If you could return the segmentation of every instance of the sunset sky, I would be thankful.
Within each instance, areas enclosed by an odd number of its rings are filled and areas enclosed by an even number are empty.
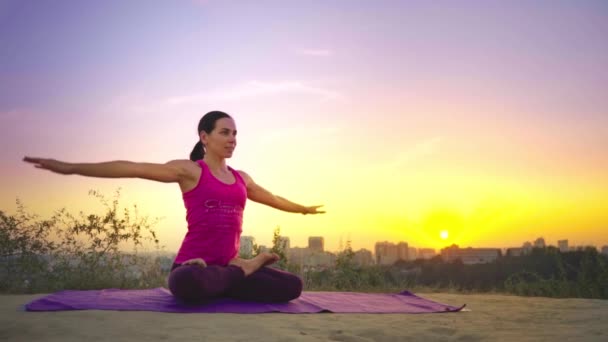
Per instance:
[[[0,210],[14,214],[18,197],[30,211],[46,217],[64,206],[70,212],[102,210],[98,202],[87,193],[93,188],[109,196],[120,187],[123,205],[137,204],[143,214],[164,218],[155,226],[166,250],[176,251],[186,231],[185,211],[178,185],[134,179],[104,179],[55,175],[20,161],[25,156],[46,157],[75,162],[126,160],[163,163],[175,159],[186,159],[198,138],[196,128],[199,118],[210,110],[224,110],[236,118],[239,145],[228,164],[249,173],[258,184],[281,196],[305,205],[324,204],[328,214],[312,216],[285,213],[248,201],[242,234],[255,236],[258,243],[269,244],[276,225],[294,246],[306,246],[308,236],[323,235],[329,251],[350,239],[354,248],[372,249],[375,241],[406,241],[410,246],[439,248],[454,243],[464,247],[517,247],[540,236],[555,246],[558,239],[568,239],[571,245],[608,245],[608,2],[600,1],[62,1],[0,0]],[[447,239],[440,238],[440,231],[448,231]]]

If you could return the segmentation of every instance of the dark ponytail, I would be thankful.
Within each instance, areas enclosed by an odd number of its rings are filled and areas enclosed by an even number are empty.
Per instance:
[[[190,154],[190,160],[195,161],[203,159],[204,155],[204,150],[201,141],[200,141],[196,143],[191,153]]]
[[[205,131],[208,135],[214,130],[216,121],[222,118],[231,118],[229,114],[219,111],[211,111],[204,115],[200,120],[198,126],[198,132],[200,137],[200,132]],[[195,161],[203,159],[205,153],[204,148],[201,141],[199,136],[199,141],[195,145],[190,155],[190,160]]]

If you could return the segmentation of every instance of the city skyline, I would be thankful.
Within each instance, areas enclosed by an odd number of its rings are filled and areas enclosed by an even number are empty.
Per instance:
[[[558,240],[556,246],[546,243],[543,237],[538,237],[532,242],[526,241],[519,247],[495,248],[484,246],[460,246],[453,244],[439,249],[410,246],[406,241],[395,242],[383,241],[376,242],[372,250],[351,248],[350,253],[351,261],[360,266],[381,265],[390,266],[406,261],[426,260],[438,257],[445,262],[450,263],[459,260],[464,264],[468,265],[494,262],[503,257],[519,257],[532,254],[534,249],[542,250],[551,247],[556,248],[561,253],[585,251],[592,247],[596,252],[608,255],[608,245],[600,246],[570,246],[568,239]],[[255,253],[269,251],[273,251],[281,255],[283,262],[303,268],[317,269],[330,267],[338,265],[338,260],[345,255],[346,247],[337,251],[323,250],[324,238],[319,236],[309,237],[307,247],[292,246],[289,237],[279,236],[276,245],[268,246],[256,244],[253,236],[242,236],[239,256],[243,258],[251,258]]]
[[[340,239],[350,239],[354,248],[373,248],[373,241],[407,241],[412,245],[438,248],[448,245],[510,247],[539,235],[552,242],[567,237],[574,245],[608,244],[608,96],[608,3],[599,1],[463,2],[394,1],[300,2],[151,1],[53,2],[6,0],[0,4],[0,91],[0,210],[14,214],[18,197],[30,212],[48,218],[61,207],[71,212],[97,213],[103,210],[98,200],[87,195],[92,188],[109,197],[120,187],[122,206],[137,205],[141,215],[163,218],[155,227],[160,242],[176,251],[187,232],[186,214],[179,186],[137,179],[106,179],[50,174],[21,161],[24,156],[55,158],[70,162],[96,162],[118,160],[159,163],[187,158],[198,138],[195,126],[206,112],[220,109],[235,117],[239,142],[228,165],[248,173],[256,182],[273,193],[303,205],[324,205],[325,215],[303,215],[283,212],[249,201],[244,212],[243,234],[256,236],[268,245],[276,226],[298,246],[309,236],[324,236],[326,249],[337,250]]]
[[[555,245],[547,241],[541,236],[534,239],[523,241],[520,245],[502,246],[479,246],[475,245],[463,246],[452,244],[445,245],[441,247],[417,246],[411,245],[406,241],[375,241],[372,248],[351,246],[353,251],[362,250],[367,250],[375,253],[376,245],[384,243],[388,243],[396,246],[404,242],[408,248],[423,249],[430,249],[436,252],[442,249],[451,247],[455,245],[461,248],[493,248],[505,251],[509,249],[522,248],[532,248],[557,247],[561,252],[575,250],[588,247],[592,247],[601,252],[608,244],[571,244],[569,239],[560,239],[555,241]],[[310,244],[311,238],[319,238],[323,239],[323,244],[325,239],[321,236],[309,237],[307,245],[293,244],[290,237],[281,235],[281,239],[287,242],[287,249],[292,248],[311,248]],[[272,240],[269,244],[258,243],[255,236],[245,235],[241,235],[241,241],[245,239],[257,245],[270,249],[273,245]],[[348,240],[343,243],[341,248],[331,250],[322,248],[320,250],[325,252],[338,253],[344,250],[349,241]],[[312,249],[318,250],[317,246]]]

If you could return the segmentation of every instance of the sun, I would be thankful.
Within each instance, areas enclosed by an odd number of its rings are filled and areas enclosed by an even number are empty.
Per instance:
[[[440,231],[440,238],[444,240],[446,240],[448,238],[449,234],[447,230],[444,230]]]

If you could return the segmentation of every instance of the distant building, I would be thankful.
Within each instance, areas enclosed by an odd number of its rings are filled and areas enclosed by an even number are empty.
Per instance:
[[[523,248],[507,248],[506,252],[506,256],[521,256],[525,254],[525,249]]]
[[[332,267],[335,263],[336,257],[333,253],[327,252],[321,252],[312,250],[306,247],[305,248],[299,247],[294,247],[287,250],[287,257],[290,264],[299,265],[302,270],[307,269],[320,269]]]
[[[376,242],[375,247],[376,264],[381,265],[391,265],[396,262],[399,258],[399,251],[397,245],[387,241],[382,242]]]
[[[353,259],[354,263],[360,266],[368,266],[373,264],[374,262],[372,254],[372,252],[368,250],[364,249],[361,249],[355,252],[354,253],[354,257]]]
[[[310,268],[326,268],[334,266],[337,258],[335,254],[326,251],[324,252],[316,252],[312,254],[305,260],[304,265]]]
[[[534,241],[534,248],[544,248],[546,247],[544,238],[540,237]]]
[[[417,258],[417,249],[413,247],[409,247],[408,250],[408,260],[416,260]]]
[[[470,264],[487,263],[495,261],[501,254],[501,250],[497,248],[461,248],[457,245],[453,244],[452,246],[442,249],[441,252],[442,259],[447,262],[451,262],[455,260],[459,259],[465,264]]]
[[[403,260],[405,261],[409,260],[409,247],[407,242],[399,242],[397,245],[397,255],[399,260]]]
[[[313,236],[308,238],[308,247],[311,251],[316,252],[323,252],[324,250],[324,238],[320,236]]]
[[[397,244],[387,241],[382,242],[376,242],[375,247],[376,263],[380,265],[390,265],[394,264],[397,260],[409,260],[409,247],[407,242],[400,242]]]
[[[608,255],[608,245],[604,245],[606,246],[602,246],[601,251],[602,254]]]
[[[312,251],[309,248],[305,247],[304,248],[300,247],[294,247],[287,250],[287,257],[289,261],[289,263],[299,265],[304,265],[306,259],[311,255],[312,255]]]
[[[560,252],[564,253],[569,251],[568,242],[568,240],[558,240],[558,247],[560,251]]]
[[[436,254],[435,250],[431,248],[422,248],[418,249],[418,258],[425,259],[430,259],[437,255]]]
[[[523,244],[522,248],[523,250],[523,254],[527,254],[531,253],[533,246],[530,242],[527,241]]]
[[[246,257],[249,257],[253,255],[253,246],[255,242],[255,238],[252,236],[241,236],[240,239],[239,255],[242,255]]]

